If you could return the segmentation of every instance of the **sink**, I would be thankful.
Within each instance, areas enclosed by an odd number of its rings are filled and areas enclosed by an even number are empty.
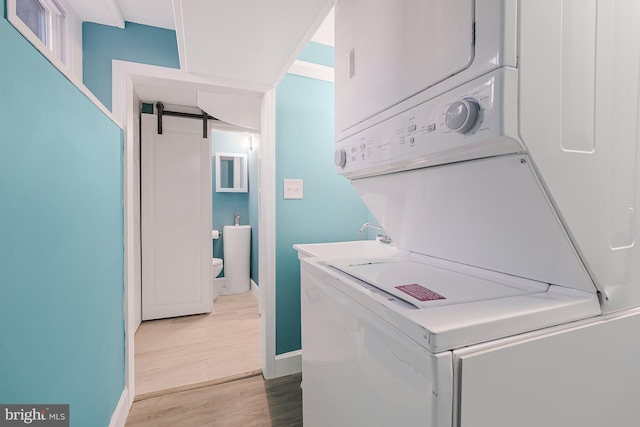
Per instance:
[[[227,292],[233,294],[247,292],[250,290],[250,250],[251,226],[247,225],[236,225],[232,226],[223,226],[224,271],[225,285]]]
[[[315,257],[319,257],[335,259],[362,258],[383,258],[401,255],[397,247],[383,244],[373,240],[360,240],[358,241],[339,242],[306,244],[297,244],[292,247],[298,251],[298,258]]]

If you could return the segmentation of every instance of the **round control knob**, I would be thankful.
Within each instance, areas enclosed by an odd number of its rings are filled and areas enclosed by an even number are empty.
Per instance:
[[[334,162],[336,166],[340,167],[344,167],[346,163],[347,155],[345,150],[341,148],[341,149],[336,150],[334,156]]]
[[[479,106],[473,99],[464,99],[455,102],[450,105],[446,113],[445,122],[448,128],[455,132],[464,133],[470,130],[476,122],[478,118]]]

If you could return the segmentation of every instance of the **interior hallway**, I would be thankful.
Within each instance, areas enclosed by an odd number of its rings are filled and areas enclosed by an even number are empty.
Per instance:
[[[250,291],[242,294],[228,295],[220,295],[214,303],[213,313],[143,322],[136,333],[135,342],[136,400],[191,388],[196,384],[200,386],[218,382],[223,378],[245,374],[256,374],[261,372],[261,322],[258,313],[258,301]]]

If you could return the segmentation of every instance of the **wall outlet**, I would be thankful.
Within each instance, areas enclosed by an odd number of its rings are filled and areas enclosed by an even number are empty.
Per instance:
[[[284,179],[284,199],[303,199],[303,180],[299,179]]]

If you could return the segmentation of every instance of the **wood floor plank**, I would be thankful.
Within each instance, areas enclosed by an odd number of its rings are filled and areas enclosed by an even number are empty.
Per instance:
[[[258,313],[258,301],[250,291],[242,294],[220,295],[214,303],[214,310],[211,314],[189,316],[145,322],[140,326],[135,336],[135,345],[136,397],[168,389],[205,383],[218,379],[259,370],[261,366],[261,322]]]
[[[145,400],[134,402],[126,423],[126,427],[171,427],[178,426],[183,427],[226,426],[293,427],[302,426],[302,393],[300,388],[301,374],[270,380],[264,380],[261,375],[203,388],[159,396]]]

